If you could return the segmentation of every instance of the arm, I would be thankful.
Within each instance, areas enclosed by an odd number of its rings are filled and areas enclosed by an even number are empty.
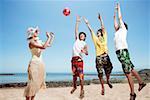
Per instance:
[[[50,32],[50,34],[51,38],[48,46],[50,47],[52,45],[54,38],[54,33]]]
[[[120,5],[121,4],[117,3],[117,7],[116,7],[118,11],[118,15],[120,26],[120,27],[125,28],[124,23],[122,19],[121,8],[120,10]]]
[[[102,18],[100,14],[98,14],[98,18],[100,22],[102,31],[104,32],[102,33],[105,33],[105,29],[104,24]]]
[[[46,49],[48,46],[50,41],[50,37],[49,33],[46,33],[48,38],[47,39],[47,40],[44,45],[42,45],[33,40],[33,41],[30,42],[29,45],[30,48],[34,47],[42,49]]]
[[[90,25],[87,19],[84,17],[84,19],[83,17],[84,21],[86,24],[92,35],[93,30]]]
[[[86,44],[83,49],[80,51],[86,55],[88,55],[88,49]]]
[[[117,11],[115,7],[114,16],[114,27],[116,31],[117,31],[119,27],[116,19],[116,11]]]
[[[94,33],[94,32],[89,23],[87,19],[85,17],[84,20],[87,26],[90,31],[92,38],[94,42],[95,43],[96,43],[97,37]]]
[[[80,21],[80,16],[77,16],[75,28],[75,39],[76,39],[80,38],[78,37],[79,31],[78,33],[78,28]]]

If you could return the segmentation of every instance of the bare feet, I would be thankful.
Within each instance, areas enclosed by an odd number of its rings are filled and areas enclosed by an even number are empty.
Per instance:
[[[110,88],[114,88],[113,87],[111,83],[107,83]]]
[[[104,89],[102,89],[101,94],[102,95],[104,95]]]
[[[139,84],[138,92],[139,91],[141,91],[146,85],[146,83],[142,82],[144,83]]]
[[[135,100],[136,96],[135,92],[134,94],[130,94],[130,100]]]
[[[31,100],[29,99],[31,98],[26,96],[26,100]]]
[[[80,95],[80,99],[84,98],[84,90],[81,90]]]
[[[70,93],[73,94],[74,92],[77,88],[73,88]]]

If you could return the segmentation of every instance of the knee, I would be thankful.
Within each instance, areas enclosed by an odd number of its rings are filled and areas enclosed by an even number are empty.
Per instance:
[[[98,77],[102,79],[103,77],[103,73],[99,73],[98,76]]]

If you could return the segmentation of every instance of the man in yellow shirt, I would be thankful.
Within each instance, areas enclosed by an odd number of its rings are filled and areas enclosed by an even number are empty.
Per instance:
[[[102,89],[101,94],[104,95],[104,86],[103,73],[103,69],[104,69],[106,76],[108,86],[111,88],[114,87],[110,84],[109,80],[111,72],[113,68],[112,64],[108,55],[107,39],[107,33],[104,27],[102,19],[100,15],[99,13],[98,18],[100,20],[101,26],[101,30],[100,28],[97,32],[97,36],[96,36],[89,23],[87,19],[85,17],[84,20],[88,27],[91,33],[92,39],[94,43],[96,52],[96,66],[98,74],[99,79],[101,84]]]

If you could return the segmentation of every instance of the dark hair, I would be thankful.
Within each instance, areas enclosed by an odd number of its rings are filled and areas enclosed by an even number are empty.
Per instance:
[[[33,38],[34,37],[31,37],[27,38],[27,40],[29,40]]]
[[[102,31],[102,29],[98,29],[97,34],[97,36],[99,31],[102,37],[103,36]]]
[[[124,24],[127,30],[128,30],[128,26],[124,21]]]
[[[79,38],[80,40],[80,35],[83,34],[86,38],[86,33],[82,32],[79,33]],[[85,42],[85,39],[84,40]]]

